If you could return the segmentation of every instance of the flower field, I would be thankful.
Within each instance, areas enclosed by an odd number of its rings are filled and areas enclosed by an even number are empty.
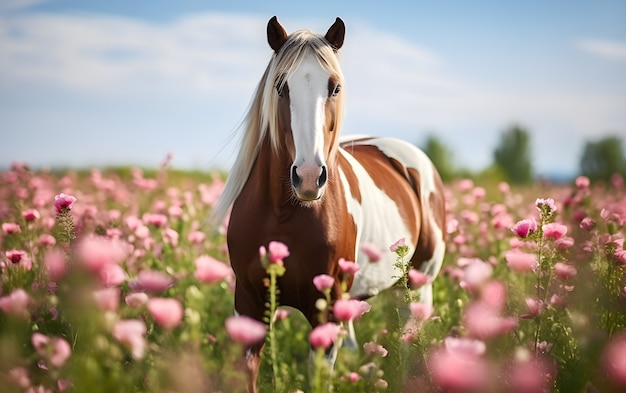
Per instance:
[[[233,314],[234,275],[229,265],[223,228],[209,229],[206,220],[223,187],[219,175],[174,171],[165,165],[158,171],[131,169],[53,173],[30,171],[26,165],[16,164],[0,175],[0,390],[7,392],[232,392],[245,391],[246,375],[240,369],[243,345],[265,340],[259,383],[260,392],[323,392],[331,388],[337,392],[621,392],[626,390],[626,256],[624,245],[626,214],[626,189],[623,178],[614,175],[611,184],[591,183],[584,176],[567,185],[540,184],[519,189],[505,184],[481,184],[465,179],[448,184],[448,248],[442,272],[434,281],[434,307],[419,303],[415,289],[433,279],[405,266],[408,250],[401,240],[384,248],[364,244],[372,264],[380,253],[396,252],[398,264],[406,273],[399,285],[365,302],[346,298],[334,301],[329,296],[332,277],[318,276],[314,282],[320,293],[319,307],[322,324],[313,330],[297,311],[280,308],[280,292],[275,280],[289,267],[289,244],[273,243],[259,246],[268,275],[268,326]],[[343,340],[333,371],[327,369],[326,348]],[[356,264],[341,260],[341,268],[346,275],[359,273]],[[345,333],[353,320],[358,343],[349,342]],[[331,309],[337,322],[326,320]]]

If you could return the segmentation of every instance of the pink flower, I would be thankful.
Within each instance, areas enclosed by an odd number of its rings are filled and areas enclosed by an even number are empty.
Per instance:
[[[290,255],[288,248],[284,243],[277,241],[271,241],[268,246],[269,257],[270,263],[279,263],[281,262]]]
[[[128,256],[127,245],[118,239],[110,239],[93,235],[91,235],[82,239],[79,243],[76,249],[76,253],[77,259],[81,261],[86,268],[93,273],[99,273],[103,266],[110,264],[118,264]]]
[[[486,363],[482,357],[470,352],[458,351],[450,351],[445,348],[441,348],[432,352],[428,359],[429,367],[433,381],[442,391],[456,391],[454,392],[469,391],[476,392],[485,391],[492,376]]]
[[[517,320],[511,317],[505,318],[500,316],[498,311],[485,302],[478,301],[469,305],[465,310],[464,321],[470,336],[483,340],[491,338],[510,332],[517,324]]]
[[[602,356],[602,364],[604,371],[610,380],[619,388],[626,389],[626,356],[623,355],[626,354],[626,333],[622,332],[614,336],[604,348]]]
[[[619,263],[626,264],[626,250],[621,249],[623,250],[618,250],[613,253],[613,258],[614,256],[615,260],[619,262]]]
[[[57,212],[57,213],[61,213],[66,210],[70,210],[76,199],[74,196],[61,193],[61,194],[55,196],[54,199],[54,206]]]
[[[16,234],[21,233],[21,229],[18,223],[3,223],[2,226],[2,231],[6,234]]]
[[[116,323],[113,328],[113,336],[121,345],[128,346],[134,359],[141,359],[144,355],[146,346],[146,342],[144,336],[146,333],[146,327],[143,321],[139,320],[121,320]]]
[[[267,326],[264,324],[252,318],[245,316],[234,316],[228,318],[225,322],[226,329],[231,339],[244,345],[249,346],[258,343],[265,337],[267,330]]]
[[[173,229],[168,227],[163,230],[163,238],[166,243],[171,245],[172,247],[176,247],[178,246],[179,238],[179,233]]]
[[[389,247],[390,251],[395,253],[399,247],[404,246],[405,246],[406,239],[404,238],[402,238],[400,239],[394,243]]]
[[[38,210],[34,209],[28,209],[22,212],[22,216],[25,220],[25,221],[29,222],[37,220],[40,218],[40,214]]]
[[[26,251],[13,249],[5,252],[6,257],[12,264],[17,265],[22,268],[29,271],[32,269],[32,262]]]
[[[534,271],[538,266],[537,257],[535,254],[521,253],[523,252],[512,250],[514,251],[509,251],[504,254],[507,264],[509,268],[516,272],[522,273]]]
[[[564,280],[567,280],[573,278],[577,273],[577,269],[573,266],[565,263],[559,262],[557,262],[554,267],[555,268],[555,272],[558,277]]]
[[[12,314],[16,315],[23,316],[27,315],[28,307],[31,302],[30,296],[22,289],[18,288],[13,291],[7,296],[0,297],[0,310],[8,314]]]
[[[313,280],[314,285],[318,291],[323,292],[328,289],[332,288],[334,284],[334,278],[328,275],[324,274],[321,274],[314,277]]]
[[[333,307],[333,313],[335,317],[341,321],[348,321],[357,319],[365,313],[370,311],[371,305],[367,302],[355,299],[346,300],[342,299],[338,299],[335,303]]]
[[[357,273],[360,269],[360,267],[354,262],[345,260],[344,258],[340,258],[338,262],[341,271],[348,274],[353,275]]]
[[[57,280],[63,277],[68,269],[68,265],[65,259],[65,254],[62,250],[54,248],[49,250],[44,253],[43,261],[45,269],[49,277],[53,280]]]
[[[56,240],[53,235],[47,234],[43,234],[39,236],[38,244],[45,247],[46,246],[53,246],[56,244]]]
[[[145,213],[142,217],[143,222],[149,225],[152,225],[156,227],[163,227],[167,224],[168,220],[166,215],[155,213]]]
[[[388,352],[383,346],[375,342],[368,342],[363,345],[363,347],[366,352],[367,353],[372,356],[376,356],[385,357],[387,356]]]
[[[167,330],[171,330],[181,323],[183,316],[183,308],[181,304],[178,300],[170,298],[152,298],[147,302],[147,307],[152,316],[157,324]]]
[[[537,198],[535,202],[535,204],[537,208],[540,212],[542,212],[542,208],[546,208],[549,213],[553,213],[556,212],[557,208],[555,203],[553,199],[551,198],[547,198],[545,199],[541,198]]]
[[[529,311],[529,314],[525,314],[521,316],[521,318],[528,319],[530,319],[542,314],[545,308],[543,301],[537,299],[531,298],[526,298],[525,301],[527,307]]]
[[[109,287],[113,287],[118,286],[125,282],[127,278],[127,274],[121,266],[116,264],[105,264],[100,270],[98,274],[101,282],[104,286]]]
[[[570,248],[574,245],[574,240],[572,237],[564,236],[554,241],[554,243],[558,250],[564,250]]]
[[[575,185],[580,189],[585,189],[589,187],[590,183],[590,181],[588,177],[584,176],[578,176],[575,180]]]
[[[448,336],[444,340],[444,346],[447,352],[455,354],[464,355],[469,357],[476,356],[480,356],[484,354],[486,350],[486,345],[483,341],[474,339],[466,338],[460,338]]]
[[[126,296],[125,299],[125,303],[129,306],[133,308],[138,308],[146,304],[149,299],[148,295],[146,293],[142,292],[134,292],[136,293],[131,293]]]
[[[31,341],[33,346],[39,355],[48,360],[54,367],[62,367],[69,358],[71,354],[71,347],[65,339],[57,337],[51,339],[48,337],[40,333],[34,333],[31,337]]]
[[[115,311],[119,308],[120,296],[121,292],[119,288],[104,288],[106,289],[97,290],[93,292],[93,296],[97,304],[102,310],[107,311]]]
[[[312,347],[317,348],[322,348],[327,349],[336,341],[341,329],[339,325],[332,323],[327,323],[316,326],[310,333],[309,336],[309,341]]]
[[[372,262],[378,262],[381,258],[383,254],[383,251],[376,244],[372,243],[362,243],[360,247],[361,251],[367,256],[371,263]]]
[[[511,389],[513,393],[542,393],[550,390],[552,386],[556,371],[554,366],[546,359],[538,357],[532,357],[529,359],[516,359],[506,376],[507,384]]]
[[[493,267],[488,263],[484,262],[479,259],[473,259],[471,263],[467,265],[464,269],[464,274],[462,282],[461,281],[460,286],[471,291],[476,291],[492,276],[493,272]]]
[[[348,376],[349,381],[353,383],[354,383],[358,382],[361,378],[359,374],[355,372],[350,372]]]
[[[202,255],[195,260],[196,268],[194,273],[194,277],[203,283],[209,284],[221,281],[233,276],[235,275],[231,267],[224,263],[219,261],[216,259],[207,255]]]
[[[139,272],[137,280],[130,283],[131,289],[134,291],[144,291],[154,293],[159,293],[170,287],[174,284],[173,278],[166,274],[159,271],[149,270],[143,270]]]
[[[518,237],[525,238],[533,232],[537,230],[537,222],[533,219],[524,219],[517,222],[511,229],[513,233],[515,233]]]
[[[503,282],[495,280],[488,281],[482,286],[480,294],[480,300],[484,302],[494,309],[499,311],[503,309],[506,304],[507,298],[507,291],[506,286]]]
[[[545,224],[542,228],[544,237],[547,239],[558,239],[565,235],[568,229],[565,225],[558,223],[551,223]]]
[[[580,223],[580,228],[584,229],[585,230],[590,231],[594,229],[596,225],[595,221],[591,218],[590,217],[586,217],[582,219]]]
[[[416,289],[432,281],[432,277],[428,275],[423,273],[417,269],[411,268],[408,273],[408,277],[412,288]]]
[[[188,237],[188,241],[191,243],[195,244],[199,244],[203,242],[204,241],[206,236],[203,232],[199,231],[194,231],[189,233]]]
[[[419,302],[411,302],[409,305],[412,314],[419,323],[425,321],[431,317],[434,311],[434,309],[432,305]]]

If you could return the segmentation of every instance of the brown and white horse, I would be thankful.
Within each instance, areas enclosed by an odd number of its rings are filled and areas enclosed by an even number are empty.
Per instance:
[[[235,307],[237,313],[263,321],[267,288],[263,285],[266,273],[260,262],[259,247],[275,240],[287,244],[291,255],[285,259],[286,274],[278,280],[281,304],[299,309],[314,327],[318,324],[317,299],[324,296],[312,285],[315,275],[330,274],[339,283],[342,275],[337,261],[341,258],[357,262],[360,268],[350,284],[349,292],[353,298],[367,298],[394,284],[401,274],[395,265],[396,255],[388,251],[377,263],[370,263],[359,247],[364,243],[373,243],[385,250],[398,239],[405,238],[410,248],[412,266],[434,277],[439,273],[445,250],[445,214],[443,185],[437,171],[424,153],[409,143],[390,138],[355,137],[339,140],[344,98],[344,78],[338,62],[338,52],[344,41],[345,27],[339,17],[324,36],[300,29],[289,36],[274,16],[267,25],[268,42],[274,53],[258,86],[248,114],[241,147],[221,197],[213,212],[214,222],[222,222],[231,210],[227,236],[231,264],[236,274]],[[247,362],[252,374],[250,390],[256,391],[255,382],[258,370],[261,344],[248,349]],[[432,288],[430,283],[421,289],[421,301],[432,304]]]

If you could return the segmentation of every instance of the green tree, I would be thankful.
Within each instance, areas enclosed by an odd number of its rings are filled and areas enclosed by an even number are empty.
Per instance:
[[[501,134],[500,142],[494,153],[494,165],[500,168],[510,183],[518,184],[531,182],[533,179],[533,170],[530,147],[530,135],[527,130],[519,126],[512,126]]]
[[[616,136],[608,136],[595,142],[591,141],[587,141],[580,161],[580,168],[581,174],[586,176],[593,180],[603,180],[608,181],[614,173],[620,173],[626,176],[626,159],[622,145],[622,140]]]
[[[441,177],[444,182],[451,180],[456,176],[456,172],[455,165],[452,159],[453,155],[450,149],[436,136],[431,134],[427,138],[422,149],[429,157],[437,169]]]

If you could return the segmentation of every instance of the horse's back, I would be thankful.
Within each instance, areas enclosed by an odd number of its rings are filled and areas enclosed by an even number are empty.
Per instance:
[[[374,243],[385,248],[401,237],[405,237],[412,253],[412,262],[415,267],[434,277],[439,272],[445,248],[444,239],[445,213],[444,190],[440,177],[431,161],[423,151],[411,144],[395,138],[375,138],[363,136],[350,136],[342,139],[340,144],[341,154],[349,162],[354,175],[359,178],[360,190],[361,194],[369,192],[364,189],[375,187],[387,196],[390,203],[380,196],[376,198],[363,198],[362,205],[363,212],[360,241]],[[384,265],[395,265],[395,254],[385,256],[389,260],[377,265],[360,260],[363,276],[384,275],[397,278],[399,273],[394,267],[385,269]],[[355,279],[352,295],[362,295],[362,291],[372,291],[367,282],[372,278],[364,277],[360,281]],[[368,193],[376,194],[376,189]],[[388,278],[385,282],[389,283],[392,279]]]

